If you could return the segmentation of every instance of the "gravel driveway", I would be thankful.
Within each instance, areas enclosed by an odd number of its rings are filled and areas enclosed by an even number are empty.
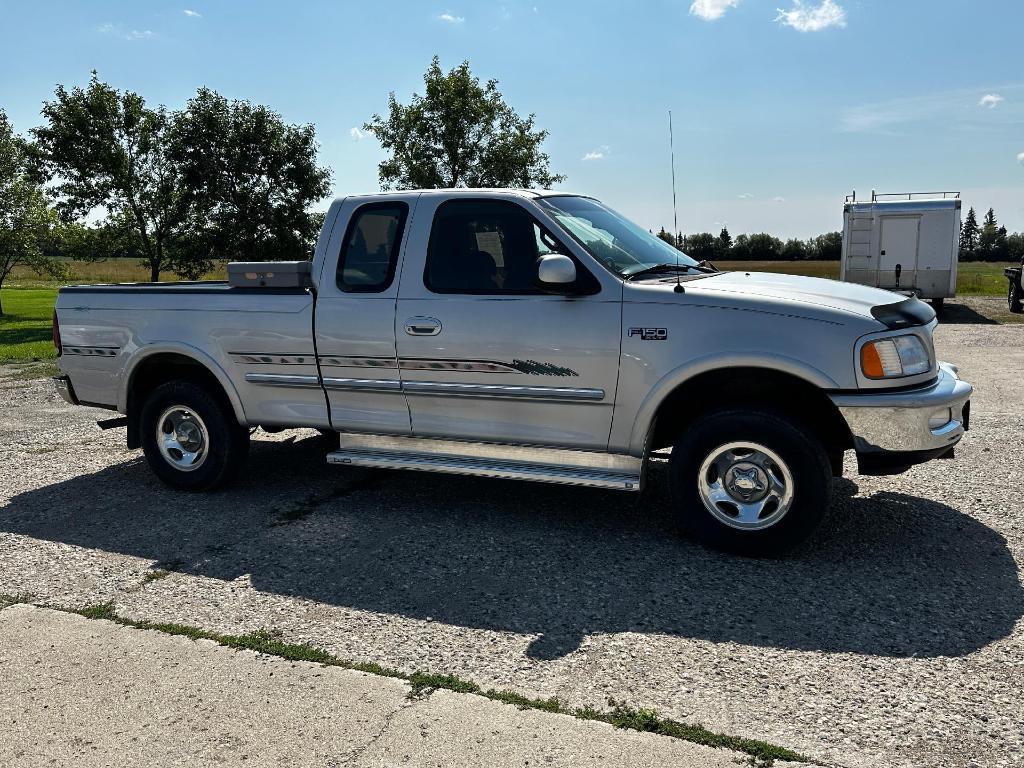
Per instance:
[[[324,465],[324,445],[314,432],[257,433],[246,478],[231,489],[208,495],[179,495],[156,482],[137,453],[123,448],[123,431],[99,432],[93,422],[109,413],[65,406],[41,381],[0,383],[0,593],[29,595],[40,604],[67,606],[113,601],[119,614],[138,619],[173,621],[233,634],[268,627],[353,660],[372,661],[402,669],[455,673],[484,685],[601,708],[610,696],[721,732],[767,740],[841,766],[995,766],[1024,764],[1024,520],[1024,415],[1021,409],[1024,326],[947,325],[936,334],[940,357],[954,361],[976,388],[970,431],[952,462],[936,461],[893,478],[857,477],[849,457],[828,524],[807,546],[784,561],[753,561],[711,552],[674,534],[660,488],[661,465],[644,495],[436,475],[344,469]]]

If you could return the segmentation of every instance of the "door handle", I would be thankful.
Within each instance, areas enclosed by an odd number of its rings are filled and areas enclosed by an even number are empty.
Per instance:
[[[439,334],[442,328],[442,324],[438,319],[430,317],[414,317],[407,320],[405,324],[405,330],[407,334],[417,336],[434,336]]]

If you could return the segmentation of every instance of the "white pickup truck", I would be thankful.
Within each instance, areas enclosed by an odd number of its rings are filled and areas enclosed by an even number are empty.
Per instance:
[[[893,474],[932,458],[948,457],[968,426],[970,385],[958,379],[955,367],[936,361],[932,340],[936,316],[925,303],[883,290],[819,279],[716,269],[693,261],[591,197],[547,192],[461,189],[388,193],[341,198],[331,205],[312,262],[229,265],[230,281],[78,286],[61,289],[53,321],[61,375],[55,384],[66,401],[120,411],[130,447],[142,447],[154,473],[177,489],[204,490],[219,485],[242,469],[252,429],[316,428],[335,438],[326,461],[344,465],[436,471],[639,491],[651,452],[672,447],[668,470],[677,519],[689,532],[715,546],[753,554],[778,553],[805,538],[823,518],[846,450],[855,450],[861,474]]]

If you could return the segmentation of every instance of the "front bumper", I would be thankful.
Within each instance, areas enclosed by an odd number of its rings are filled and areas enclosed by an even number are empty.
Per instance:
[[[78,405],[79,403],[70,380],[69,376],[58,376],[52,378],[53,383],[56,390],[63,400],[73,405]]]
[[[849,426],[862,474],[889,474],[899,472],[915,464],[949,454],[969,426],[969,400],[973,390],[971,385],[959,379],[955,366],[940,362],[938,379],[924,387],[900,392],[870,391],[829,395]]]

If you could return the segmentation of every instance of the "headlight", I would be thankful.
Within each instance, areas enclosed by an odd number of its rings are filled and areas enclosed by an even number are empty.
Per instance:
[[[879,379],[914,375],[928,372],[932,366],[927,347],[917,335],[903,335],[894,337],[876,340],[864,344],[861,350],[861,367],[865,376],[872,379]]]

